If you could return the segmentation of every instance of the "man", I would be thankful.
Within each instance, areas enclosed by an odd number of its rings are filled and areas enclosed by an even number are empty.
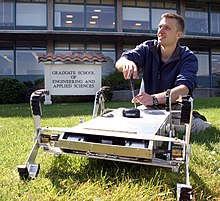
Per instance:
[[[129,79],[132,77],[138,80],[138,72],[141,68],[143,71],[143,76],[142,81],[143,89],[138,95],[134,97],[132,101],[147,106],[153,106],[164,105],[165,103],[166,90],[171,88],[172,98],[172,103],[176,102],[180,95],[191,95],[197,83],[198,60],[192,51],[187,47],[180,46],[179,41],[183,34],[185,23],[183,17],[174,13],[166,13],[161,16],[161,21],[159,22],[157,34],[157,40],[152,40],[146,41],[139,45],[134,49],[127,52],[123,53],[121,58],[116,63],[116,68],[120,71],[122,71],[125,79]]]

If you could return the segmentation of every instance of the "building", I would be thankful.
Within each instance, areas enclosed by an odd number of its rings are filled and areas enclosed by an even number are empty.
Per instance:
[[[37,61],[39,54],[55,53],[68,53],[80,51],[90,51],[103,53],[107,57],[107,62],[102,65],[102,75],[104,76],[115,70],[114,63],[120,56],[123,51],[134,47],[145,40],[156,38],[157,23],[159,22],[161,14],[165,12],[175,12],[184,16],[186,21],[186,27],[184,36],[181,40],[181,44],[189,46],[195,53],[199,61],[199,67],[198,76],[199,82],[198,87],[216,87],[218,79],[220,81],[220,3],[216,0],[109,0],[20,0],[2,0],[0,3],[0,77],[12,77],[23,81],[41,79],[44,73],[44,64]]]

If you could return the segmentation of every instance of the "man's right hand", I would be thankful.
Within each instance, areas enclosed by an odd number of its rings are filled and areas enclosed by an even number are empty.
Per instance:
[[[122,71],[123,75],[125,79],[130,79],[132,75],[133,79],[139,79],[138,73],[138,69],[136,65],[133,61],[126,59],[128,58],[122,57],[116,62],[116,68],[117,66],[118,70]]]

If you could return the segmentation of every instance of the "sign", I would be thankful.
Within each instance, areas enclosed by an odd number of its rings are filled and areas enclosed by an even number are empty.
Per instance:
[[[100,63],[94,64],[95,63],[89,64],[49,64],[45,63],[45,88],[49,90],[50,94],[47,98],[47,95],[45,99],[45,104],[52,104],[50,95],[95,95],[95,94],[101,87],[101,65]]]

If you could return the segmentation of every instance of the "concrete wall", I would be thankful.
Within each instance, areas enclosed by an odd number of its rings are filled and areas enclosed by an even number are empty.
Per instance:
[[[220,97],[220,88],[197,88],[194,90],[193,97],[196,98],[203,98],[216,97]],[[131,101],[132,97],[131,91],[129,90],[122,90],[118,91],[113,91],[113,94],[112,101]],[[135,94],[138,94],[139,90],[137,90],[136,89]]]

